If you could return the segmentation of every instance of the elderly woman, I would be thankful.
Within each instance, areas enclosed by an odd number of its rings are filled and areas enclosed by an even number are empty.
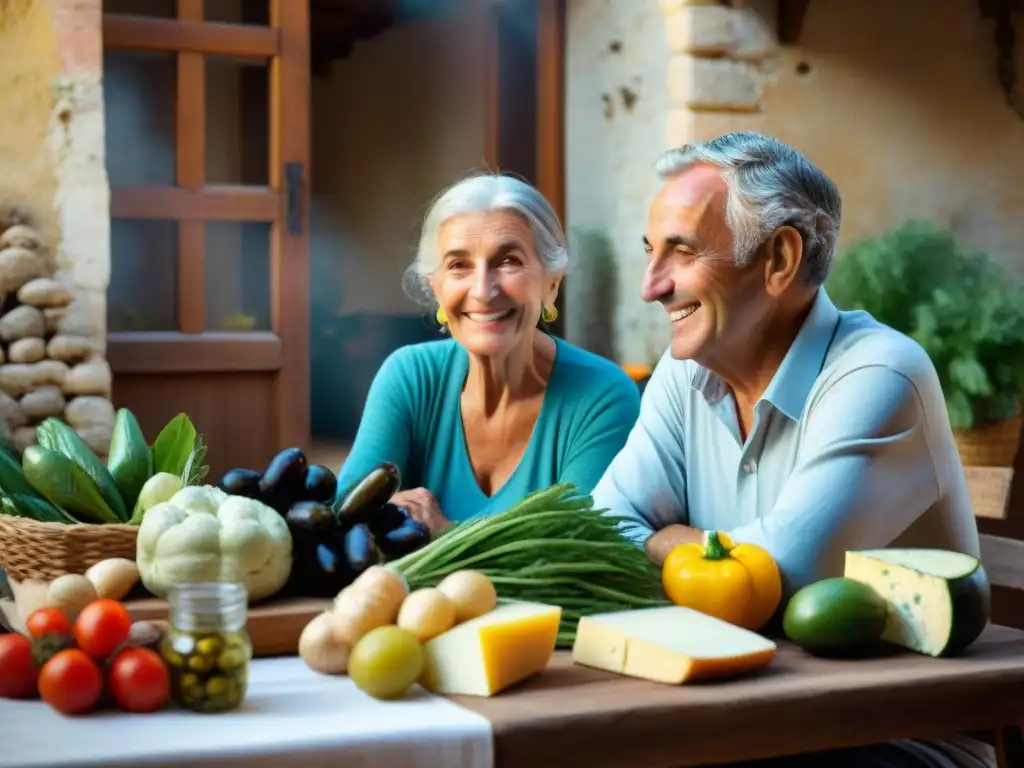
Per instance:
[[[571,482],[588,494],[623,445],[639,411],[639,392],[629,377],[615,364],[545,333],[543,324],[556,319],[555,299],[568,262],[565,237],[554,210],[535,188],[510,176],[489,174],[467,177],[440,194],[427,213],[415,259],[406,274],[406,286],[416,299],[429,304],[449,338],[401,347],[384,362],[372,383],[353,448],[339,475],[339,488],[352,484],[379,462],[390,461],[399,466],[404,484],[393,501],[436,532],[453,522],[503,511],[531,492],[559,482]]]

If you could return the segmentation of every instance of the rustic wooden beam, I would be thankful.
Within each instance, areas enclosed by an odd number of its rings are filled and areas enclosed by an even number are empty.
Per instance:
[[[195,190],[153,185],[115,187],[111,189],[111,204],[110,209],[112,218],[168,220],[229,221],[272,221],[276,218],[279,206],[279,193],[268,186],[208,186]]]
[[[280,369],[282,358],[281,339],[271,332],[208,332],[194,335],[170,331],[158,332],[129,332],[108,334],[107,347],[107,358],[114,374],[188,374],[197,373],[272,372]]]
[[[280,35],[278,29],[249,25],[239,25],[189,20],[188,21],[106,13],[103,17],[104,47],[111,49],[181,51],[249,58],[267,59],[276,55],[280,44]]]
[[[205,59],[202,53],[182,51],[177,54],[176,111],[176,186],[183,189],[198,190],[205,184],[206,137],[206,96]],[[177,266],[177,327],[182,333],[196,334],[206,330],[205,293],[205,221],[190,219],[179,222]],[[204,18],[204,0],[177,0],[178,21],[189,23],[196,22],[202,23]]]
[[[781,45],[797,45],[801,39],[805,17],[810,4],[810,0],[778,0],[777,19],[777,36]]]

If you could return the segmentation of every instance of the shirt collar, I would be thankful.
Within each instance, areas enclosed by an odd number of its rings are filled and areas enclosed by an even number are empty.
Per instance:
[[[792,420],[799,421],[811,390],[820,373],[839,318],[839,313],[823,288],[819,288],[810,312],[761,399],[767,401]],[[691,378],[691,387],[701,393],[709,404],[719,401],[728,393],[728,388],[718,376],[698,365]]]

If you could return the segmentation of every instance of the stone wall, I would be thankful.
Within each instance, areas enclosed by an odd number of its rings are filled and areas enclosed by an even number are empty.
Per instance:
[[[97,452],[105,454],[112,426],[111,375],[106,360],[106,293],[110,273],[109,194],[105,165],[102,81],[102,0],[8,0],[0,5],[0,84],[6,107],[0,115],[0,339],[3,362],[0,368],[0,415],[14,435],[16,448],[32,442],[33,424],[46,416],[60,416],[71,423]]]
[[[776,36],[776,0],[735,0],[728,4],[705,0],[569,0],[567,225],[600,232],[614,245],[619,272],[615,325],[616,356],[626,362],[653,362],[667,344],[667,329],[661,309],[644,305],[638,296],[646,259],[639,244],[649,204],[659,185],[651,167],[662,149],[736,130],[754,130],[772,134],[804,151],[836,181],[845,200],[840,246],[890,230],[910,218],[924,218],[952,230],[967,246],[987,251],[1024,279],[1024,186],[1018,180],[1024,161],[1024,120],[1007,106],[995,76],[996,58],[991,23],[981,17],[976,0],[811,0],[799,44],[779,46]],[[1024,20],[1018,16],[1017,72],[1024,72]],[[628,89],[630,101],[619,98]]]

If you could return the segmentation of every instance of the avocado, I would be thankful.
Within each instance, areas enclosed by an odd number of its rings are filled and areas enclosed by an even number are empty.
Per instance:
[[[880,648],[881,637],[886,626],[888,607],[886,602],[874,589],[851,579],[836,577],[822,580],[806,586],[795,593],[787,605],[783,619],[783,629],[787,638],[808,652],[819,656],[852,657],[866,655]]]

